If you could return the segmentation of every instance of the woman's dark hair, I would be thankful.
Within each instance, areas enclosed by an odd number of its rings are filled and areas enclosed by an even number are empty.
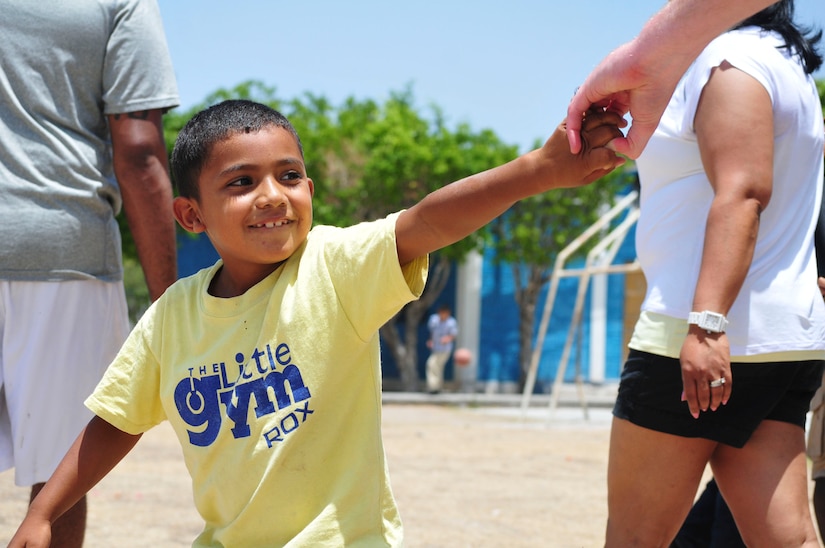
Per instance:
[[[822,64],[823,57],[817,52],[816,47],[822,36],[822,30],[814,32],[813,28],[798,27],[794,22],[794,0],[782,0],[746,19],[736,26],[737,29],[748,26],[756,26],[779,33],[785,39],[786,47],[791,48],[797,52],[801,60],[806,73],[810,74],[816,71]]]

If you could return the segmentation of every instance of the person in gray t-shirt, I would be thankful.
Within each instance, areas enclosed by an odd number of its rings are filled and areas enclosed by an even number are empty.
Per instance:
[[[0,470],[14,467],[16,484],[39,490],[90,416],[82,404],[123,342],[129,329],[122,278],[121,242],[116,217],[122,206],[133,235],[151,298],[156,298],[177,278],[172,198],[161,121],[163,113],[179,104],[178,91],[156,0],[0,0],[0,242],[0,432]],[[52,546],[80,546],[85,530],[85,498],[55,523]]]

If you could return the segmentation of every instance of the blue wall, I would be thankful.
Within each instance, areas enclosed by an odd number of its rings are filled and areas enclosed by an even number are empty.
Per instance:
[[[189,276],[204,268],[211,266],[220,258],[208,238],[202,233],[198,234],[194,234],[178,231],[177,240],[178,249],[177,254],[178,275],[181,278]]]
[[[509,265],[494,266],[491,254],[488,250],[484,256],[482,287],[482,297],[478,379],[484,381],[517,382],[519,378],[519,321],[512,270]],[[539,392],[548,391],[555,378],[572,318],[579,281],[575,278],[565,278],[560,281],[539,365],[535,390]],[[625,275],[612,273],[608,278],[605,380],[617,380],[621,372],[623,351],[624,291]],[[585,298],[580,346],[575,339],[565,373],[565,381],[574,381],[577,359],[580,363],[582,376],[587,380],[589,373],[590,293],[589,289]],[[628,234],[615,259],[616,264],[632,262],[635,257],[635,227]],[[539,296],[532,340],[536,339],[549,285],[548,283]],[[571,262],[565,268],[582,267],[583,261]]]

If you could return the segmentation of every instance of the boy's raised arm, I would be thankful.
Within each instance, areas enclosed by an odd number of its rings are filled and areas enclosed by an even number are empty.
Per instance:
[[[399,216],[396,226],[397,250],[400,264],[405,265],[414,259],[449,245],[469,235],[503,213],[518,200],[556,188],[581,186],[593,182],[625,161],[603,146],[621,133],[619,127],[627,124],[618,114],[597,109],[589,113],[583,123],[582,137],[584,145],[578,154],[570,153],[564,126],[559,126],[542,147],[501,166],[476,174],[436,190]]]
[[[141,436],[129,434],[118,429],[96,415],[80,434],[59,465],[57,469],[31,504],[26,516],[9,544],[9,548],[47,548],[51,540],[51,525],[61,515],[70,508],[108,473],[134,446]]]

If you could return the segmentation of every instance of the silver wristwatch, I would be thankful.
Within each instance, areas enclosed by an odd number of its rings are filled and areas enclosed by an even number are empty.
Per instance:
[[[710,333],[724,333],[728,324],[726,317],[722,314],[706,310],[701,312],[690,312],[688,316],[688,324],[694,324]]]

